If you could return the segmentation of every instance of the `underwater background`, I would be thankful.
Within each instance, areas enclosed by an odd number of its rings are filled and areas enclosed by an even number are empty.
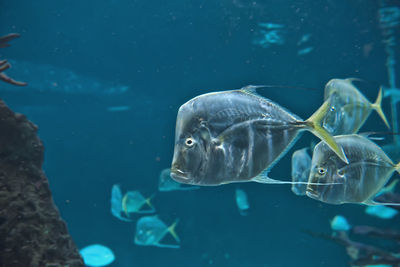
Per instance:
[[[178,108],[189,99],[202,93],[239,88],[248,84],[288,86],[262,89],[260,93],[285,107],[305,120],[322,104],[324,85],[332,78],[358,77],[365,80],[360,89],[370,101],[374,101],[380,84],[387,85],[386,55],[378,19],[379,2],[375,0],[341,0],[311,1],[277,0],[253,1],[240,0],[158,1],[150,0],[52,1],[0,0],[0,33],[18,32],[22,36],[0,55],[13,61],[13,68],[7,72],[14,78],[26,81],[29,85],[23,89],[1,84],[0,96],[15,111],[23,113],[39,127],[39,134],[45,145],[45,168],[55,202],[68,226],[69,232],[80,249],[95,242],[113,249],[116,259],[110,266],[263,266],[267,267],[306,266],[346,266],[349,259],[344,249],[333,242],[312,238],[302,230],[330,233],[329,221],[337,214],[345,216],[353,225],[364,224],[395,229],[400,219],[385,220],[365,215],[365,206],[348,204],[336,206],[293,195],[289,186],[242,183],[239,187],[247,192],[251,208],[246,216],[241,216],[237,210],[234,194],[237,184],[209,187],[193,191],[157,192],[159,173],[170,166],[173,152],[175,121]],[[168,224],[180,218],[176,231],[181,239],[181,249],[175,249],[139,246],[134,244],[135,224],[121,221],[112,216],[110,210],[111,187],[118,183],[123,190],[139,190],[146,196],[156,193],[153,203],[160,218]],[[313,138],[310,133],[305,133],[286,156],[272,169],[271,178],[291,180],[291,156],[294,150],[308,146]],[[276,37],[281,41],[261,44],[263,28],[259,23],[272,23],[282,25]],[[374,112],[361,130],[387,130],[382,122]],[[384,112],[390,117],[388,101],[384,100]],[[310,35],[308,40],[300,42],[305,35]],[[131,215],[135,222],[141,216]],[[299,52],[310,46],[312,50]]]

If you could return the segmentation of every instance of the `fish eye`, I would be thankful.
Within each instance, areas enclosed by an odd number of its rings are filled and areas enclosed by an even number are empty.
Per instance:
[[[326,169],[322,168],[318,168],[318,174],[322,176],[326,174]]]
[[[185,143],[187,147],[192,147],[194,144],[194,140],[193,139],[189,137],[189,138],[186,139]]]
[[[344,175],[344,171],[341,169],[337,170],[337,172],[338,176],[343,177]]]
[[[330,111],[335,111],[336,110],[334,106],[331,106]]]

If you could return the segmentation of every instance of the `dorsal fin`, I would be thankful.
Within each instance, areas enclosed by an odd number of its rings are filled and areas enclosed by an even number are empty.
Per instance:
[[[365,81],[359,78],[347,78],[345,79],[344,80],[354,85],[355,80],[356,81],[359,82],[363,82]]]
[[[258,97],[262,97],[262,96],[258,94],[256,90],[259,88],[267,87],[264,85],[248,85],[243,87],[239,90],[245,93],[253,95]]]

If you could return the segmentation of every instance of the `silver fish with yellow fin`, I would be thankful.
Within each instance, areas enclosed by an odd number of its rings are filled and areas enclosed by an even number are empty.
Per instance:
[[[135,244],[143,246],[155,246],[165,248],[179,248],[180,239],[179,238],[175,231],[175,228],[179,220],[177,219],[172,225],[168,227],[164,222],[159,219],[157,215],[152,216],[148,216],[142,217],[137,221],[136,227],[136,231],[134,241]],[[165,244],[161,242],[165,237],[169,232],[173,237],[178,244]]]
[[[325,117],[323,121],[323,126],[331,135],[341,135],[357,133],[371,113],[373,109],[378,113],[388,128],[390,127],[385,115],[382,110],[381,106],[382,96],[382,88],[380,89],[375,103],[371,103],[352,83],[355,79],[347,78],[349,79],[333,79],[328,82],[325,87],[324,97],[325,101],[330,101],[330,109]]]
[[[319,125],[329,107],[329,103],[325,102],[310,118],[305,121],[274,102],[257,94],[255,90],[258,86],[248,86],[239,90],[226,91],[210,93],[198,96],[190,100],[181,106],[178,112],[176,126],[174,153],[171,170],[171,177],[180,183],[200,185],[218,185],[236,182],[256,181],[261,183],[290,184],[294,182],[273,180],[266,175],[273,166],[290,148],[298,137],[301,131],[307,130],[326,142],[342,160],[347,161],[342,149],[336,143],[330,134]]]
[[[151,199],[155,196],[153,195],[148,198],[146,198],[138,191],[128,191],[124,196],[122,199],[122,208],[128,218],[130,213],[151,213],[155,212],[155,208],[153,206],[151,202]],[[149,208],[147,209],[143,209],[143,208],[146,204]]]
[[[317,144],[314,150],[311,165],[309,183],[336,183],[338,184],[321,186],[317,185],[309,184],[306,191],[307,196],[323,202],[332,204],[355,203],[370,205],[389,205],[389,203],[377,203],[373,201],[375,197],[384,186],[395,171],[400,172],[400,163],[395,165],[380,147],[364,136],[354,134],[352,135],[343,135],[334,137],[336,141],[343,149],[350,163],[348,164],[343,163],[341,159],[335,155],[325,143],[321,142]]]

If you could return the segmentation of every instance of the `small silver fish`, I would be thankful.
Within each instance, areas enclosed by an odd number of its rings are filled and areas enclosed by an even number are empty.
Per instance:
[[[349,161],[349,164],[345,164],[331,151],[327,145],[322,142],[318,143],[314,150],[312,159],[309,183],[337,183],[339,184],[321,186],[308,184],[306,194],[311,198],[332,204],[355,203],[359,203],[369,205],[378,205],[372,200],[382,188],[395,171],[400,172],[400,163],[396,165],[386,155],[381,148],[364,136],[352,134],[334,137],[337,143],[342,146]],[[387,203],[378,203],[381,204],[389,204]]]
[[[129,222],[133,220],[131,220],[122,216],[122,193],[119,185],[118,184],[114,184],[112,188],[111,199],[111,213],[117,218],[123,221],[125,221]]]
[[[122,207],[125,213],[128,218],[130,213],[151,213],[155,212],[155,210],[151,202],[151,199],[155,196],[153,195],[146,199],[139,191],[128,191],[124,196],[122,200]],[[150,208],[146,210],[141,209],[147,204]]]
[[[239,188],[236,188],[235,191],[235,198],[236,202],[240,215],[245,216],[246,216],[249,208],[250,208],[246,192],[243,190]]]
[[[308,148],[304,148],[294,152],[292,156],[292,171],[291,173],[293,182],[307,182],[309,177],[311,165],[311,158],[307,151],[310,149]],[[299,195],[301,196],[306,194],[306,190],[307,184],[292,184],[292,185],[291,189],[294,194]]]
[[[170,174],[170,168],[165,168],[167,169],[162,170],[160,174],[159,179],[158,190],[163,192],[172,191],[177,191],[196,190],[201,188],[199,186],[185,185],[181,183],[179,183],[172,179],[171,175]]]
[[[142,217],[137,221],[136,230],[134,241],[135,244],[143,246],[154,246],[166,248],[179,248],[180,239],[179,238],[175,231],[175,228],[179,220],[177,219],[172,225],[168,227],[164,222],[159,219],[157,215],[152,216],[148,216]],[[178,244],[164,244],[160,243],[161,241],[169,232],[172,235]]]
[[[390,128],[389,124],[381,108],[382,94],[382,88],[380,89],[375,103],[372,104],[352,83],[355,79],[348,78],[350,79],[333,79],[328,82],[325,87],[324,97],[325,101],[330,101],[330,109],[327,113],[323,121],[323,126],[331,135],[341,135],[357,133],[371,113],[373,109],[378,113],[388,128]]]
[[[343,151],[329,134],[319,125],[329,107],[329,103],[325,102],[308,120],[304,121],[277,104],[255,93],[256,86],[248,86],[239,90],[225,91],[205,94],[194,98],[181,106],[177,116],[174,153],[171,170],[171,177],[176,181],[187,184],[204,185],[218,185],[235,182],[255,181],[262,183],[293,183],[274,180],[268,177],[267,173],[280,158],[287,152],[297,139],[301,131],[308,130],[327,143],[338,154],[340,158],[347,161]]]

